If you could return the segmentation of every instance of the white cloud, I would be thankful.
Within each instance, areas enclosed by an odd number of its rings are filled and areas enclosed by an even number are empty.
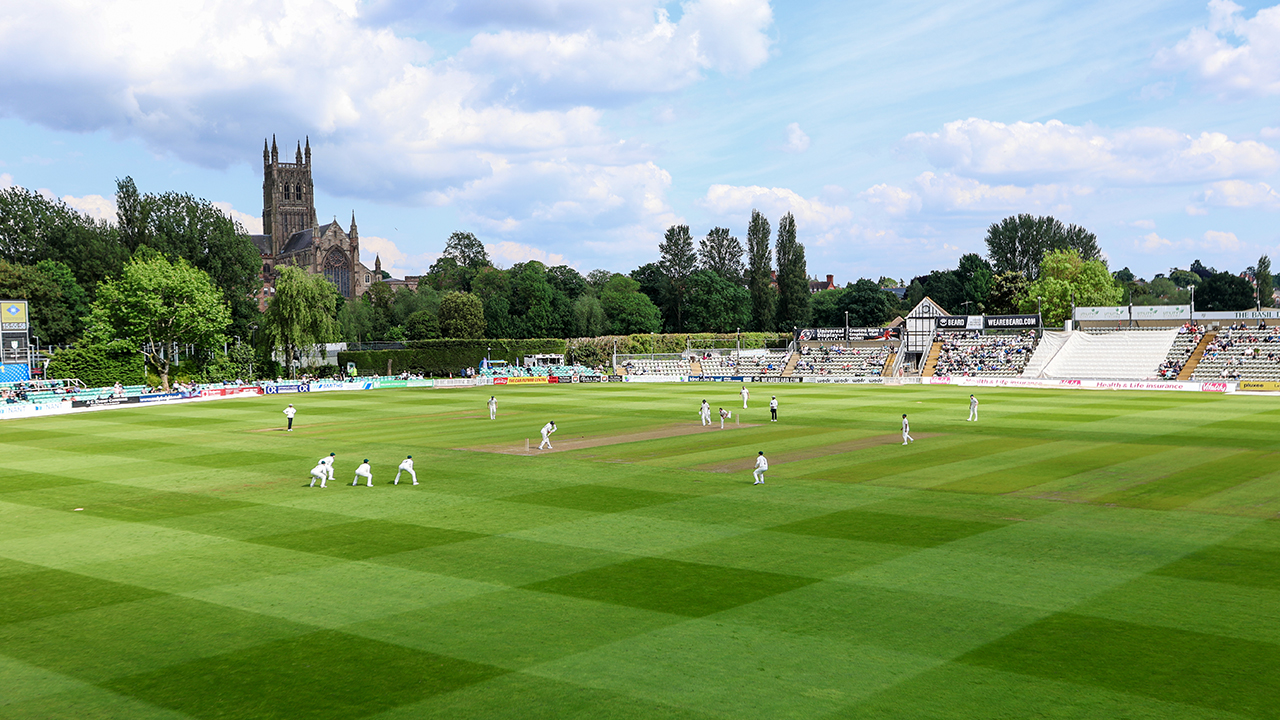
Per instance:
[[[1209,4],[1210,20],[1208,26],[1196,28],[1174,46],[1158,53],[1155,62],[1157,67],[1187,71],[1208,90],[1223,96],[1262,96],[1280,94],[1280,6],[1260,9],[1251,20],[1242,17],[1242,7],[1228,0],[1212,0]]]
[[[1200,216],[1208,214],[1208,210],[1200,205],[1191,204],[1186,206],[1185,211],[1189,216]]]
[[[115,196],[107,197],[95,194],[91,194],[81,197],[66,195],[60,197],[61,201],[78,211],[96,219],[115,222],[117,215]],[[259,227],[261,223],[259,219]]]
[[[1143,229],[1154,230],[1157,224],[1152,220],[1138,220],[1130,223],[1131,226]]]
[[[1280,193],[1264,182],[1253,183],[1235,180],[1214,183],[1207,187],[1198,200],[1204,203],[1215,206],[1238,208],[1259,208],[1272,210],[1280,209]]]
[[[12,174],[7,173],[0,173],[0,190],[15,186],[14,185]]]
[[[211,204],[233,220],[239,223],[248,234],[263,234],[263,225],[261,215],[251,215],[237,210],[229,203],[221,201],[214,201]],[[114,199],[111,200],[113,208],[115,204]]]
[[[1206,249],[1228,252],[1240,251],[1243,247],[1241,242],[1234,233],[1218,231],[1206,231],[1203,236],[1203,242],[1201,246]]]
[[[1260,136],[1264,138],[1271,139],[1280,138],[1280,127],[1265,127],[1260,130]]]
[[[847,224],[853,219],[853,213],[848,207],[827,204],[815,198],[807,199],[787,188],[767,188],[759,186],[736,186],[718,184],[710,186],[701,204],[717,215],[742,216],[757,208],[776,222],[776,218],[788,212],[792,213],[800,229],[824,230]]]
[[[1141,241],[1137,244],[1143,251],[1153,252],[1167,249],[1173,247],[1173,243],[1169,240],[1160,236],[1156,232],[1152,232],[1142,236]]]
[[[365,266],[372,269],[375,264],[375,259],[381,259],[382,269],[392,274],[393,278],[402,278],[408,275],[421,275],[426,273],[432,263],[440,257],[439,253],[427,253],[412,255],[404,252],[392,241],[383,237],[362,235],[360,239],[361,261]]]
[[[509,267],[517,263],[536,260],[548,266],[552,266],[568,264],[562,255],[548,252],[532,246],[510,241],[502,241],[497,243],[484,245],[492,263],[504,267]]]
[[[772,25],[772,13],[767,0],[694,0],[684,3],[679,21],[673,21],[661,4],[632,2],[615,22],[601,21],[584,26],[566,17],[549,30],[508,29],[477,34],[457,57],[462,67],[499,76],[494,88],[516,102],[563,104],[608,102],[614,99],[677,90],[699,80],[707,69],[729,74],[742,74],[762,65],[768,58],[770,41],[765,31]]]
[[[788,141],[784,149],[793,153],[802,153],[806,151],[810,144],[810,138],[800,127],[798,123],[792,122],[787,127]]]
[[[1057,121],[1007,124],[976,118],[947,122],[939,133],[912,133],[903,140],[907,146],[920,148],[935,167],[951,170],[961,175],[1013,179],[1073,179],[1124,185],[1159,184],[1264,176],[1280,169],[1280,153],[1257,141],[1233,141],[1223,134],[1206,132],[1194,137],[1166,128],[1145,127],[1122,130],[1107,130],[1091,126],[1074,126]]]
[[[939,212],[1035,210],[1052,209],[1060,212],[1063,204],[1072,197],[1091,193],[1092,189],[1084,186],[1034,185],[1027,187],[1015,185],[988,185],[977,180],[946,173],[925,172],[913,180],[909,189],[879,183],[858,196],[891,215],[899,216],[923,210]]]

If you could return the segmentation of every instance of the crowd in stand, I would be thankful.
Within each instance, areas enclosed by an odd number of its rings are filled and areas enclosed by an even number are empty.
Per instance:
[[[987,335],[975,331],[971,332],[941,333],[937,337],[942,342],[934,374],[940,376],[1016,375],[1022,372],[1034,349],[1037,339],[1035,331],[1020,333],[1013,335]]]
[[[549,377],[597,376],[605,374],[603,367],[590,368],[582,365],[575,364],[573,365],[541,365],[528,367],[514,366],[505,366],[485,368],[479,372],[479,376],[484,377]]]
[[[1270,378],[1280,373],[1280,327],[1269,327],[1260,322],[1255,328],[1242,323],[1227,326],[1221,329],[1207,346],[1196,375],[1203,377],[1214,376],[1220,379],[1238,380],[1245,376]],[[1275,349],[1258,347],[1267,344],[1278,344]]]
[[[891,346],[886,345],[877,347],[865,347],[821,346],[817,348],[801,347],[801,356],[795,368],[795,374],[809,376],[841,375],[854,376],[878,376],[882,374],[885,363],[892,350]]]
[[[1162,379],[1176,379],[1203,337],[1205,330],[1203,326],[1190,322],[1185,324],[1179,329],[1179,333],[1172,346],[1166,359],[1157,369],[1157,376]]]

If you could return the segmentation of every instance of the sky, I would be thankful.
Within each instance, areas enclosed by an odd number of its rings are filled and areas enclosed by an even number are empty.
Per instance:
[[[700,0],[144,0],[97,2],[0,0],[0,185],[34,188],[95,216],[113,218],[115,179],[131,175],[143,192],[183,191],[211,200],[252,232],[261,231],[262,141],[274,135],[286,159],[303,138],[311,140],[318,218],[358,219],[364,264],[378,256],[395,277],[425,272],[454,230],[475,232],[499,267],[527,260],[623,272],[657,259],[662,234],[672,224],[687,224],[696,239],[721,225],[743,240],[753,207],[772,221],[793,212],[812,276],[909,278],[953,266],[964,252],[985,253],[985,228],[1013,213],[1047,214],[1094,231],[1112,269],[1128,267],[1144,278],[1196,260],[1237,272],[1280,249],[1280,5],[1129,0],[848,3],[836,1]]]

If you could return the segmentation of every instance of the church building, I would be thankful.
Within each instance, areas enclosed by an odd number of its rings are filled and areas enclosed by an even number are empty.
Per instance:
[[[381,279],[380,266],[376,274],[360,262],[358,230],[353,212],[349,230],[344,230],[336,220],[322,226],[318,225],[314,198],[309,137],[304,148],[299,142],[294,163],[281,162],[274,135],[268,148],[264,139],[263,234],[250,236],[262,258],[263,293],[259,300],[262,307],[273,292],[277,266],[295,265],[315,274],[322,274],[333,283],[344,298],[353,299],[363,294],[373,282]]]

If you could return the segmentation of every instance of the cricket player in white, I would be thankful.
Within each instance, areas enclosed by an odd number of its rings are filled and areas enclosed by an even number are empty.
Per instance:
[[[723,408],[719,408],[720,422],[720,429],[724,429],[725,420],[731,416],[731,413]]]
[[[552,421],[545,424],[541,430],[542,441],[537,449],[553,449],[549,440],[549,435],[557,430],[556,423]]]
[[[711,424],[711,413],[709,403],[704,399],[699,409],[699,413],[703,427]]]
[[[763,451],[759,451],[753,475],[755,479],[754,483],[755,485],[764,484],[764,474],[768,469],[768,462],[764,455]]]
[[[906,413],[902,415],[902,422],[903,446],[908,445],[909,442],[913,442],[914,440],[909,433],[909,424]]]
[[[778,402],[775,395],[773,396],[770,402],[771,422],[777,422],[777,414]]]
[[[368,487],[373,487],[370,464],[368,459],[364,459],[363,463],[358,467],[355,473],[355,478],[352,484],[354,486],[358,485],[358,480],[362,477],[366,478]]]
[[[743,409],[747,409],[747,403],[749,396],[749,392],[745,384],[740,391],[741,396],[743,401]]]
[[[335,454],[330,452],[329,456],[320,459],[319,464],[325,466],[327,470],[327,480],[333,480],[334,478],[333,466],[335,459]]]
[[[312,479],[309,487],[314,487],[316,480],[320,480],[320,487],[325,488],[329,470],[328,465],[322,460],[311,470],[310,474]]]
[[[287,408],[283,412],[287,419],[287,431],[292,432],[292,425],[296,410],[292,404],[289,404]]]
[[[969,407],[970,411],[968,421],[977,421],[977,415],[979,402],[973,394],[971,393]]]
[[[488,402],[488,406],[490,418],[492,420],[496,419],[496,410],[497,408],[496,397],[492,396]]]
[[[399,464],[397,473],[394,480],[393,484],[397,485],[402,472],[408,472],[413,480],[413,485],[417,485],[419,484],[416,478],[416,474],[413,468],[413,462],[412,457],[410,454],[406,459]]]

